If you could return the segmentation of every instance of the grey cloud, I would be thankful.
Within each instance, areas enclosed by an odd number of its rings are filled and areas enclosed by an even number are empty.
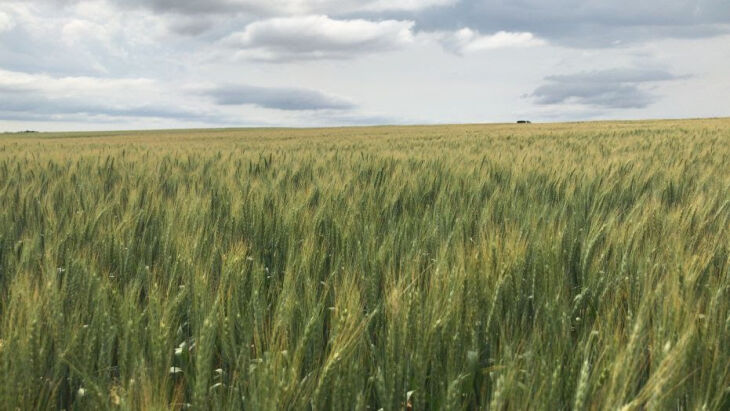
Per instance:
[[[344,99],[313,90],[294,88],[281,88],[277,87],[271,88],[246,85],[230,85],[226,86],[219,86],[204,92],[220,105],[253,105],[265,108],[296,111],[307,110],[348,110],[356,107],[353,103]]]
[[[255,2],[250,1],[222,0],[207,0],[203,1],[199,0],[108,0],[121,7],[130,8],[145,8],[160,12],[183,13],[195,14],[218,13],[240,10],[245,10],[244,5],[250,5]],[[58,6],[66,6],[80,3],[86,0],[27,0],[27,2],[52,4]]]
[[[266,1],[244,0],[110,0],[121,8],[138,8],[147,9],[164,14],[173,14],[187,16],[195,16],[219,14],[244,13],[259,16],[272,14],[271,4]]]
[[[211,20],[200,18],[196,18],[192,19],[188,18],[178,18],[169,22],[168,26],[171,31],[178,34],[190,36],[197,36],[207,31],[215,25]]]
[[[574,102],[578,104],[598,107],[615,108],[641,108],[646,107],[655,101],[654,96],[640,89],[635,85],[595,84],[576,84],[568,85],[560,83],[543,85],[534,91],[533,95],[536,99],[536,103],[548,105]]]
[[[617,68],[597,71],[585,72],[567,75],[556,75],[545,77],[549,81],[563,83],[601,83],[605,84],[610,83],[636,83],[673,80],[681,77],[664,70],[654,69]]]
[[[405,0],[269,0],[108,0],[119,8],[134,9],[144,8],[168,16],[172,32],[188,35],[198,35],[213,26],[236,20],[252,21],[258,18],[323,14],[336,19],[366,18],[372,20],[392,19],[414,21],[418,31],[454,31],[467,28],[486,34],[501,32],[525,32],[558,44],[581,48],[610,47],[658,38],[698,38],[730,33],[730,4],[725,0],[674,0],[669,2],[661,0],[617,0],[607,1],[563,0],[555,1],[533,0],[425,0],[421,1]],[[64,4],[76,3],[81,0],[28,0]],[[198,18],[215,19],[216,24],[191,21]],[[316,53],[304,53],[302,58],[318,58]]]
[[[593,107],[617,109],[642,108],[649,106],[657,100],[657,96],[647,91],[641,86],[648,83],[663,82],[684,78],[663,70],[622,68],[571,74],[567,75],[556,75],[545,77],[547,83],[537,88],[531,95],[537,104],[545,105],[568,104],[574,104]]]
[[[730,32],[730,4],[725,0],[678,0],[669,2],[662,0],[621,0],[598,2],[588,2],[581,0],[546,1],[542,0],[462,0],[455,5],[423,10],[417,13],[387,13],[388,18],[407,18],[416,20],[418,30],[454,30],[467,27],[486,33],[501,31],[518,32],[530,32],[541,38],[546,38],[552,42],[575,47],[603,47],[655,38],[678,37],[704,37]],[[373,14],[362,14],[362,16],[376,16]]]
[[[412,11],[453,4],[460,0],[303,0],[108,0],[120,7],[127,8],[145,8],[161,13],[185,15],[217,14],[232,13],[244,13],[256,16],[297,15],[316,13],[323,13],[333,15],[351,12],[369,10],[373,11],[398,10]],[[49,3],[64,5],[79,3],[85,0],[26,0],[32,2]]]
[[[27,86],[18,87],[4,85],[0,87],[0,118],[7,120],[27,120],[32,119],[61,120],[69,118],[108,117],[120,118],[160,118],[199,121],[217,122],[215,117],[206,114],[184,109],[173,108],[156,104],[143,103],[139,104],[106,104],[102,102],[61,96],[46,95],[43,91]]]

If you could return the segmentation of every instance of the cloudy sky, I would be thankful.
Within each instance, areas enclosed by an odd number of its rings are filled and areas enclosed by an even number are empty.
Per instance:
[[[0,0],[0,130],[76,130],[248,126],[316,126],[386,124],[542,121],[729,116],[730,110],[730,4],[729,0],[164,0]]]

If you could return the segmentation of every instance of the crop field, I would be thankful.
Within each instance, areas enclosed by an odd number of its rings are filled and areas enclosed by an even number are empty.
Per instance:
[[[730,119],[668,121],[319,129],[247,129],[0,135],[0,402],[3,409],[84,409],[409,410],[638,409],[730,410]]]

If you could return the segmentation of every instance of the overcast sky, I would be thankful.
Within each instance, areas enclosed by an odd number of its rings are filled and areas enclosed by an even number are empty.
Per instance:
[[[0,130],[75,130],[251,126],[317,126],[387,124],[542,121],[730,116],[730,0],[717,0],[193,0],[0,0]]]

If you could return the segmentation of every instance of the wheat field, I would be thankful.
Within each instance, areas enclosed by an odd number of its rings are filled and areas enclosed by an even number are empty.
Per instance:
[[[0,135],[0,400],[3,409],[36,409],[457,410],[730,409],[730,119],[554,124],[435,126],[322,129],[245,129]]]

